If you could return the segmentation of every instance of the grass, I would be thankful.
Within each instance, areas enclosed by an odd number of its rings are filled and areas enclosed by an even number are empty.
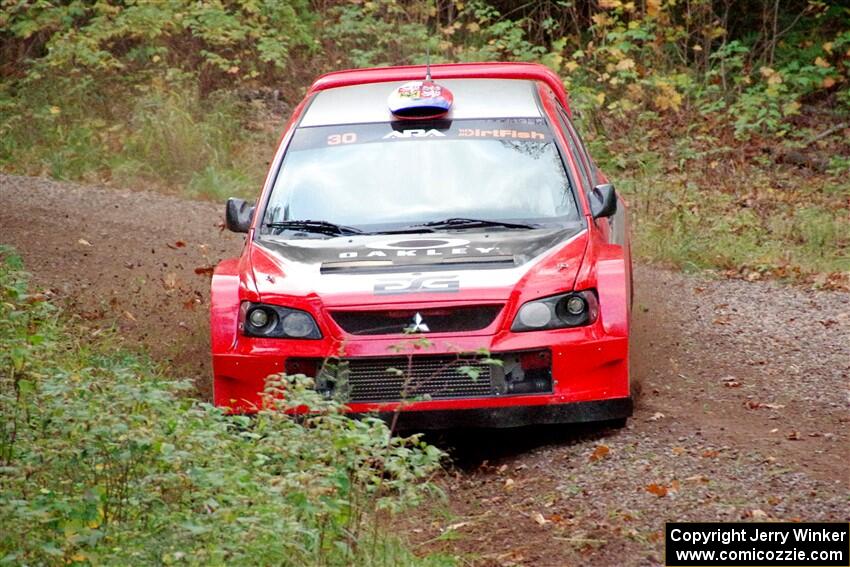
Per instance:
[[[336,405],[319,401],[304,383],[288,379],[288,402],[309,404],[317,411],[307,419],[295,419],[283,412],[266,410],[253,419],[227,415],[188,396],[190,384],[173,378],[150,360],[117,347],[109,337],[79,341],[56,309],[40,295],[30,293],[20,259],[9,248],[0,248],[0,518],[0,564],[128,565],[133,564],[246,565],[453,565],[453,559],[443,556],[416,556],[392,528],[394,514],[419,503],[431,492],[423,480],[438,468],[441,452],[415,438],[391,437],[385,424],[377,420],[348,420]]]
[[[274,152],[274,135],[262,129],[250,128],[251,108],[232,94],[223,93],[202,99],[192,88],[148,88],[145,92],[121,93],[111,101],[98,95],[106,86],[64,89],[57,85],[54,92],[24,87],[24,92],[8,93],[0,101],[0,169],[10,173],[47,176],[57,179],[94,182],[180,193],[195,197],[220,200],[230,196],[255,196],[266,172],[265,162]]]
[[[850,194],[850,183],[843,169],[820,171],[775,163],[771,160],[740,159],[741,148],[695,132],[672,141],[650,125],[638,126],[603,138],[598,134],[591,144],[603,167],[631,206],[636,258],[688,271],[712,270],[730,276],[754,280],[769,277],[845,289],[850,287],[850,211],[846,204]]]

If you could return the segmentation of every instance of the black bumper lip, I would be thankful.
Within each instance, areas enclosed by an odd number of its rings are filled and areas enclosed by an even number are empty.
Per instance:
[[[631,397],[546,405],[446,410],[399,411],[395,429],[404,430],[431,430],[477,428],[511,428],[532,425],[542,425],[597,422],[629,418],[633,412],[633,402]],[[391,412],[384,412],[377,415],[383,419],[391,423],[395,414]]]

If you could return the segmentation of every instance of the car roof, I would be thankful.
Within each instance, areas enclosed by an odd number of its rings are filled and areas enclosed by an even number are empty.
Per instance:
[[[437,64],[429,66],[434,80],[465,78],[522,79],[542,82],[548,86],[568,112],[570,111],[567,94],[564,88],[562,79],[549,68],[537,63],[515,62],[501,63],[473,63]],[[322,90],[357,84],[416,80],[425,78],[426,66],[422,65],[403,66],[357,69],[332,72],[319,77],[310,88],[309,95]]]
[[[448,119],[531,118],[540,118],[541,114],[534,82],[529,80],[509,79],[466,78],[437,80],[439,84],[450,90],[455,98]],[[318,91],[300,121],[300,127],[388,122],[394,119],[388,108],[387,100],[391,92],[408,81],[392,81],[341,86]]]

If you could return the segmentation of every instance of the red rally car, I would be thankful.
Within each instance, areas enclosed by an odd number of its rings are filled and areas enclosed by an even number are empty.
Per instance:
[[[543,66],[521,63],[391,67],[335,72],[317,79],[287,124],[257,204],[230,198],[225,219],[229,230],[248,233],[241,256],[220,262],[212,278],[211,329],[215,404],[239,413],[258,410],[266,376],[278,373],[310,375],[322,394],[343,400],[351,413],[398,413],[403,427],[508,427],[532,424],[601,421],[624,422],[631,413],[629,346],[632,275],[625,205],[591,158],[572,124],[568,97],[558,76]]]

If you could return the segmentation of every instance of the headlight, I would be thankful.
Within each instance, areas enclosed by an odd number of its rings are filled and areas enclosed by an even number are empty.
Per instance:
[[[593,323],[598,315],[598,303],[595,294],[592,290],[562,294],[528,302],[522,305],[517,314],[510,330],[517,332],[582,326]]]
[[[274,305],[243,302],[240,309],[239,328],[242,333],[247,336],[260,337],[312,339],[321,339],[322,335],[313,317],[307,312]]]

